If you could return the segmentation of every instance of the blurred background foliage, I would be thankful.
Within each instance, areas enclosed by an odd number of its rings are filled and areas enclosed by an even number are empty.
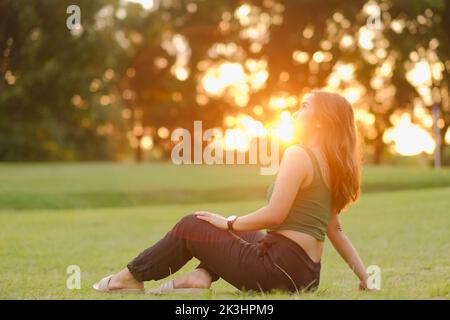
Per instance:
[[[440,148],[443,163],[449,164],[450,124],[449,81],[450,59],[450,2],[443,0],[336,1],[292,0],[217,0],[213,1],[197,0],[0,0],[0,161],[142,160],[167,158],[173,145],[169,134],[178,127],[192,129],[194,120],[203,120],[203,129],[216,128],[224,132],[223,141],[225,148],[245,153],[251,140],[270,135],[286,145],[295,139],[290,114],[296,111],[303,96],[312,89],[320,87],[342,93],[353,104],[367,162],[395,161],[397,154],[429,163],[436,148]],[[73,30],[66,28],[67,6],[77,4],[81,10],[81,26]],[[431,110],[432,105],[440,112],[433,118]]]

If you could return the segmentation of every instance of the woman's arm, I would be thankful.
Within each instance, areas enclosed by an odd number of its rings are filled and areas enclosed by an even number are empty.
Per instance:
[[[299,189],[305,178],[308,170],[312,170],[312,165],[305,150],[297,146],[291,146],[285,150],[275,182],[272,194],[268,205],[244,216],[239,216],[232,227],[237,231],[258,230],[278,225],[283,222],[288,214],[290,209]]]
[[[265,206],[251,213],[241,216],[234,222],[233,227],[236,231],[244,231],[259,230],[280,224],[287,216],[299,189],[306,177],[308,172],[312,173],[313,167],[308,155],[305,150],[297,146],[291,146],[285,150],[275,182],[272,194],[269,203]],[[227,223],[225,218],[219,215],[201,211],[196,212],[198,218],[207,221],[221,229],[227,230]]]
[[[336,250],[345,261],[360,280],[360,289],[367,289],[367,283],[368,275],[366,271],[365,267],[357,251],[354,247],[351,242],[342,230],[338,214],[333,214],[331,219],[327,228],[327,235]]]

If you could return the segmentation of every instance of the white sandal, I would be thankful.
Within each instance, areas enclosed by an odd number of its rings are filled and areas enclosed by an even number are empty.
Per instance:
[[[98,282],[93,285],[93,289],[99,292],[110,293],[115,293],[113,292],[122,293],[145,293],[145,289],[110,289],[109,290],[108,285],[113,275],[110,275],[104,278],[103,278]]]
[[[157,294],[157,295],[168,294],[192,294],[203,293],[211,290],[207,288],[174,288],[174,280],[170,280],[170,281],[164,283],[159,286],[158,288],[150,289],[150,293]]]

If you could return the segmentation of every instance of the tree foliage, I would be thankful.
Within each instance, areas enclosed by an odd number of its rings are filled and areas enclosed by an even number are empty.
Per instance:
[[[134,148],[136,160],[142,159],[142,138],[150,135],[156,148],[167,153],[171,147],[170,139],[157,133],[161,127],[172,130],[178,127],[191,128],[194,120],[202,120],[204,127],[224,127],[225,116],[244,113],[262,121],[275,117],[278,111],[270,107],[271,99],[280,94],[300,97],[311,89],[329,85],[330,77],[340,64],[350,63],[355,67],[354,79],[346,83],[341,81],[335,89],[344,91],[351,86],[361,86],[362,94],[353,104],[376,117],[373,126],[360,128],[366,143],[374,148],[374,162],[381,162],[385,147],[382,136],[391,125],[391,116],[400,110],[413,111],[418,99],[423,99],[417,89],[405,77],[412,54],[437,43],[436,54],[445,66],[443,78],[433,85],[441,91],[436,100],[440,107],[442,121],[441,140],[450,126],[450,109],[448,99],[450,39],[449,2],[442,0],[402,0],[378,1],[384,28],[374,33],[374,47],[358,45],[358,38],[367,24],[366,1],[266,0],[241,1],[161,0],[153,10],[144,10],[139,4],[117,0],[80,0],[75,2],[81,9],[82,32],[72,32],[66,28],[67,8],[74,1],[53,1],[2,0],[0,8],[0,160],[59,160],[116,159]],[[236,95],[230,89],[221,95],[210,94],[200,85],[207,66],[216,66],[226,61],[245,65],[249,60],[266,62],[268,75],[263,86],[256,89],[249,88],[248,101],[236,103]],[[392,70],[382,78],[382,85],[374,85],[374,79],[387,62]],[[250,16],[245,22],[236,14],[247,3]],[[299,52],[308,53],[308,61],[300,63],[293,58]],[[392,26],[399,21],[403,23],[402,31]],[[347,46],[342,45],[343,38],[354,43]],[[254,106],[261,106],[262,111],[255,115]],[[329,54],[329,59],[321,62],[323,53]],[[234,50],[232,54],[226,54],[230,47]],[[294,112],[296,105],[287,108]],[[220,46],[219,53],[211,53]]]

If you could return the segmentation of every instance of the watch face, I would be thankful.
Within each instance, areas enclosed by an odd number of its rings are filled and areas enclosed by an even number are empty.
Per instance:
[[[231,216],[230,215],[227,219],[228,230],[234,230],[233,227],[233,225],[235,221],[237,218],[237,216],[235,215]]]

